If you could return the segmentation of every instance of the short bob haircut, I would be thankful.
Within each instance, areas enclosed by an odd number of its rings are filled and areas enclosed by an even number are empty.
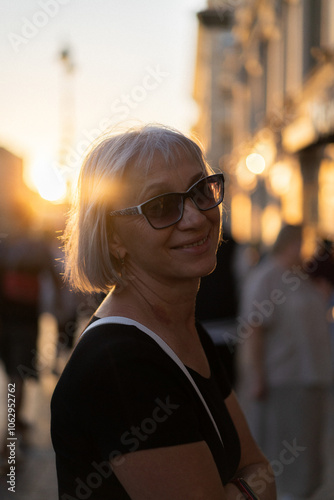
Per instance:
[[[158,160],[171,167],[177,167],[183,158],[188,158],[199,164],[206,175],[214,173],[206,161],[201,148],[192,140],[176,130],[159,125],[147,125],[137,128],[131,128],[125,132],[102,138],[89,152],[83,163],[79,178],[77,195],[70,213],[64,235],[65,265],[65,277],[70,283],[73,289],[86,293],[97,292],[107,293],[114,288],[126,284],[126,280],[122,273],[122,264],[109,251],[109,239],[113,229],[112,218],[107,213],[119,207],[113,205],[113,193],[119,192],[123,181],[125,186],[130,182],[132,169],[140,169],[144,176],[148,175],[153,164]]]

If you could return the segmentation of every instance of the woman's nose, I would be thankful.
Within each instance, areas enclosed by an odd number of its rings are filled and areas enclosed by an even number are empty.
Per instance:
[[[181,219],[178,223],[181,227],[187,227],[191,225],[202,223],[205,218],[204,212],[201,212],[197,207],[190,197],[189,197],[184,200],[184,202],[183,215]]]

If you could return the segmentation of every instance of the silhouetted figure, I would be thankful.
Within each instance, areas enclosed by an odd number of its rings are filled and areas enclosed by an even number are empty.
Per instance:
[[[40,239],[31,235],[23,219],[20,228],[16,235],[11,236],[2,242],[0,250],[0,358],[4,366],[10,384],[15,384],[15,431],[19,434],[24,432],[27,427],[27,423],[23,421],[21,413],[24,394],[25,379],[31,379],[38,380],[38,355],[37,351],[38,329],[38,323],[40,312],[41,280],[41,273],[47,271],[53,275],[53,280],[57,279],[54,269],[54,264],[46,244]]]
[[[280,232],[271,252],[251,273],[245,286],[241,314],[244,321],[244,335],[239,344],[240,364],[239,394],[253,434],[266,455],[276,466],[278,493],[293,495],[286,498],[307,499],[321,484],[323,468],[323,441],[328,397],[331,378],[330,343],[326,311],[326,302],[310,278],[307,265],[301,259],[302,230],[301,226],[284,226]]]

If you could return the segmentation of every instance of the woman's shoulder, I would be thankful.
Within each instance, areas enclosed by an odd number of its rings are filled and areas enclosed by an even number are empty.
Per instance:
[[[76,347],[59,380],[52,398],[52,408],[59,413],[59,409],[74,408],[78,416],[84,407],[86,413],[96,413],[98,409],[103,413],[112,414],[117,407],[120,415],[128,415],[138,407],[140,411],[139,420],[144,419],[152,405],[156,405],[157,400],[166,403],[170,402],[177,407],[181,406],[185,410],[194,404],[198,404],[192,386],[173,360],[162,350],[156,342],[135,326],[116,324],[99,325],[83,334]]]
[[[81,348],[94,347],[98,349],[100,347],[104,349],[108,346],[120,349],[125,346],[129,347],[136,345],[149,344],[150,340],[136,324],[129,324],[113,319],[109,322],[107,318],[103,319],[93,316],[91,320],[81,335],[76,348]]]
[[[130,366],[156,360],[158,358],[164,358],[166,355],[153,339],[148,336],[137,326],[117,323],[107,323],[103,324],[98,324],[82,334],[72,355],[73,360],[80,359],[82,360],[87,358],[92,363],[96,362],[100,368],[105,361],[108,365],[111,361],[115,365],[124,365],[125,362]]]
[[[80,385],[86,381],[93,380],[97,383],[101,383],[105,380],[117,380],[130,378],[135,386],[137,380],[143,382],[150,379],[158,378],[175,379],[180,377],[180,371],[174,362],[159,346],[156,342],[136,326],[116,323],[99,324],[82,333],[61,377],[73,386],[76,382]]]

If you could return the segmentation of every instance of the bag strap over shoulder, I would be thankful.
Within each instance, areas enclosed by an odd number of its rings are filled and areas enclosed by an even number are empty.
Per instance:
[[[170,357],[179,367],[188,379],[192,385],[206,410],[222,444],[224,446],[221,436],[216,423],[209,408],[192,376],[191,375],[184,364],[176,354],[164,340],[159,337],[156,333],[140,323],[127,317],[115,316],[113,317],[105,317],[97,320],[86,328],[82,334],[83,335],[92,329],[98,326],[108,324],[119,324],[138,327],[137,328],[145,333],[155,341]]]

